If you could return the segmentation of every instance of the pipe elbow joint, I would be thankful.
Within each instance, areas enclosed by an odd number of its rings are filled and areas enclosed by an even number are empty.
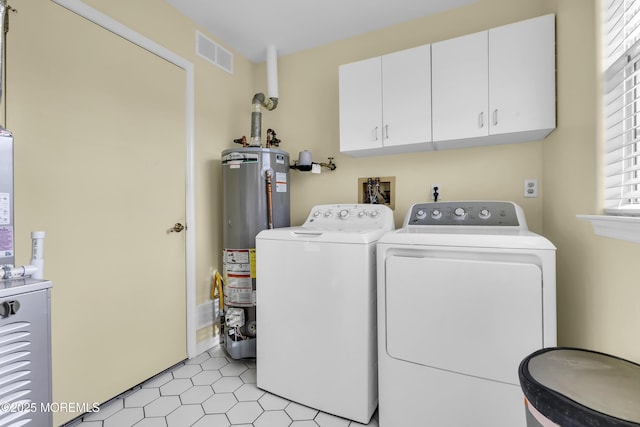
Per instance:
[[[265,101],[265,95],[262,93],[256,93],[253,98],[252,101],[252,103],[253,105],[258,104],[263,105]]]
[[[278,98],[272,97],[267,99],[263,93],[258,93],[254,95],[252,101],[252,105],[259,105],[265,108],[270,111],[276,108],[278,104]]]

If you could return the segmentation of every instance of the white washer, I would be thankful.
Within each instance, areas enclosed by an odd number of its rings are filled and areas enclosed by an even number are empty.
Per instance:
[[[391,209],[383,205],[320,205],[314,207],[302,226],[261,231],[256,237],[257,347],[257,387],[318,410],[367,424],[377,406],[376,267],[375,244],[385,232],[395,229]]]
[[[378,241],[379,427],[414,426],[465,426],[524,427],[526,422],[518,376],[518,363],[535,350],[556,345],[556,313],[555,248],[547,239],[528,231],[522,208],[511,202],[464,201],[414,204],[407,213],[403,228],[386,234]]]

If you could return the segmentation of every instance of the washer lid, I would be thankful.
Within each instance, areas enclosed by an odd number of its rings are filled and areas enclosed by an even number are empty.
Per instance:
[[[326,243],[364,244],[375,243],[383,236],[386,230],[382,229],[333,229],[311,228],[302,226],[263,230],[256,236],[256,240],[272,240]]]
[[[256,239],[327,242],[338,243],[355,243],[359,244],[376,242],[385,232],[394,230],[393,211],[385,205],[363,204],[336,204],[332,205],[318,205],[312,208],[306,220],[302,226],[264,230],[257,235]]]

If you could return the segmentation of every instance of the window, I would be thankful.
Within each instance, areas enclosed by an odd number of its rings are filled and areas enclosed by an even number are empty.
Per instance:
[[[640,215],[640,0],[603,0],[603,48],[605,72],[604,90],[605,142],[606,151],[605,158],[605,213],[620,215]]]
[[[596,235],[640,243],[640,0],[601,0],[602,6],[604,85],[604,101],[603,105],[605,142],[605,215],[577,215],[578,218],[590,221]]]

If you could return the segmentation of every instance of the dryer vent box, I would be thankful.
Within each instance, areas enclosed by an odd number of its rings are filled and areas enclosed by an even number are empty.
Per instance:
[[[363,178],[358,178],[358,203],[372,203],[383,204],[394,210],[395,208],[395,177],[367,177]]]

